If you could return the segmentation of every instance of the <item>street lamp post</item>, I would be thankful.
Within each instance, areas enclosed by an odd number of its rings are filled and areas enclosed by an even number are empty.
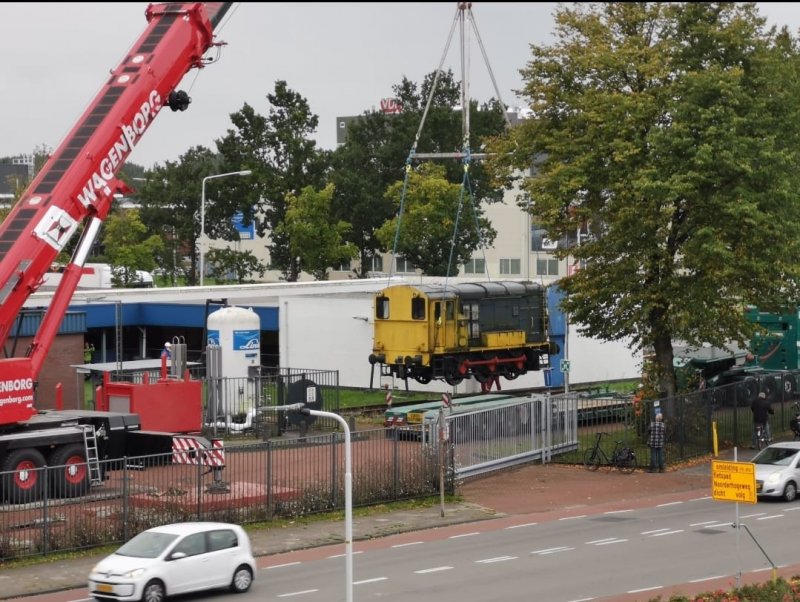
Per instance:
[[[353,602],[353,555],[352,546],[353,542],[352,531],[352,473],[350,428],[346,420],[339,415],[331,412],[313,410],[305,407],[304,403],[297,403],[280,406],[267,406],[265,410],[276,411],[298,411],[303,414],[334,419],[339,422],[343,430],[345,439],[345,472],[344,476],[345,498],[345,538],[346,574],[346,602]]]
[[[212,175],[203,178],[201,190],[201,213],[200,246],[199,262],[200,272],[200,286],[204,285],[204,264],[206,239],[205,234],[205,189],[207,180],[230,176],[244,176],[249,175],[253,172],[250,170],[239,171]]]

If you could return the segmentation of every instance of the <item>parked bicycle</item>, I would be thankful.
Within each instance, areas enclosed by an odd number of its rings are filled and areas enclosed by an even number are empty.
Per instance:
[[[768,436],[767,429],[765,424],[755,423],[755,432],[756,444],[758,451],[766,447],[770,444],[771,440]]]
[[[632,448],[624,445],[622,441],[617,441],[609,457],[601,446],[601,441],[604,436],[610,436],[610,434],[605,432],[598,432],[593,447],[585,451],[584,458],[584,465],[587,470],[592,471],[596,471],[602,465],[610,468],[617,468],[620,472],[628,474],[634,472],[637,466],[637,462],[635,452]]]

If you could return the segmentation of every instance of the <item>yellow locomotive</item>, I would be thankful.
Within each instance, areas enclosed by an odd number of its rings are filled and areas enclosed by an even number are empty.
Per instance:
[[[412,378],[423,384],[440,378],[453,386],[470,377],[490,386],[500,376],[512,380],[531,370],[538,370],[546,364],[549,355],[557,352],[556,346],[548,341],[546,295],[544,287],[533,282],[489,281],[480,283],[464,283],[447,285],[396,285],[385,288],[376,295],[374,302],[374,334],[373,353],[368,357],[373,369],[378,364],[383,375],[392,375],[404,379]]]

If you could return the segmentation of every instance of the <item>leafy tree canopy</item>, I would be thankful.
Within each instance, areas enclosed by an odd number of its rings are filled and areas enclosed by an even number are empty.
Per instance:
[[[404,170],[411,158],[411,152],[434,81],[434,73],[429,73],[420,85],[405,78],[393,88],[393,93],[404,109],[398,114],[386,114],[373,110],[348,123],[347,140],[334,152],[331,179],[335,183],[334,212],[337,217],[354,225],[349,239],[358,247],[362,269],[358,276],[367,277],[374,256],[385,249],[376,235],[378,228],[395,213],[396,208],[385,194],[388,188],[404,175]],[[451,70],[440,74],[415,151],[421,153],[451,153],[464,151],[460,82],[455,80]],[[500,104],[493,99],[481,106],[474,100],[470,102],[470,153],[481,151],[484,137],[501,133],[506,125]],[[501,188],[491,186],[482,163],[475,161],[470,165],[470,187],[478,202],[495,202],[502,198]],[[463,159],[436,159],[445,170],[448,181],[461,183],[464,175]]]
[[[433,276],[454,276],[458,274],[458,266],[469,260],[476,249],[481,245],[491,245],[497,233],[483,216],[481,211],[464,187],[447,181],[444,166],[427,162],[409,173],[407,186],[402,182],[397,182],[389,188],[386,195],[399,210],[402,202],[404,207],[402,213],[384,223],[375,234],[386,249],[393,249],[396,238],[396,253],[403,256],[426,274]]]
[[[609,3],[561,5],[556,13],[557,41],[552,45],[532,47],[532,57],[523,71],[524,91],[535,117],[496,141],[492,148],[500,153],[493,165],[502,180],[535,167],[535,175],[522,182],[534,218],[556,240],[586,223],[595,237],[559,254],[569,254],[586,266],[559,284],[569,293],[563,305],[585,334],[605,340],[629,338],[634,346],[653,350],[662,392],[674,393],[673,341],[719,344],[748,340],[752,327],[743,317],[743,304],[755,303],[767,309],[796,304],[800,263],[800,219],[798,153],[800,146],[800,99],[797,45],[786,31],[767,30],[753,3]]]
[[[290,249],[304,271],[312,274],[316,280],[328,280],[328,269],[342,263],[348,262],[356,256],[357,252],[353,245],[344,241],[351,227],[349,223],[333,220],[331,213],[331,201],[334,191],[334,185],[330,184],[320,191],[315,190],[311,187],[304,188],[298,196],[290,194],[287,197],[287,209],[284,222],[279,226],[279,234],[290,240]]]
[[[298,280],[298,267],[291,251],[292,243],[286,237],[289,231],[280,227],[285,218],[287,194],[297,195],[307,186],[322,187],[328,166],[328,152],[316,149],[316,143],[311,137],[318,127],[318,116],[312,113],[306,99],[290,88],[285,81],[276,81],[274,93],[267,94],[269,109],[267,116],[258,113],[247,102],[240,111],[231,115],[233,126],[224,137],[217,141],[217,147],[226,165],[237,166],[233,169],[251,169],[253,173],[247,180],[248,191],[236,199],[243,214],[254,220],[260,237],[270,232],[268,247],[272,267],[281,271],[288,281]]]

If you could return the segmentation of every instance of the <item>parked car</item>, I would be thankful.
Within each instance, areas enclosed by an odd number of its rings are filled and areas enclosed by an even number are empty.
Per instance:
[[[215,522],[186,522],[166,525],[143,531],[96,565],[89,575],[88,587],[90,595],[100,600],[141,600],[145,602],[162,602],[166,596],[227,587],[237,594],[248,591],[255,576],[256,566],[247,534],[239,525]]]
[[[751,461],[755,464],[756,490],[758,496],[783,498],[787,501],[793,501],[797,496],[800,479],[800,441],[787,441],[772,444],[761,450]]]

